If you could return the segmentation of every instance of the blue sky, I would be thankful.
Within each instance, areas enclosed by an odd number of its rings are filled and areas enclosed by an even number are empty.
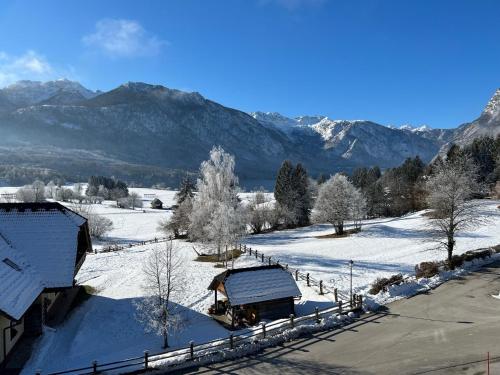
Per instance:
[[[433,127],[453,127],[476,118],[496,88],[500,87],[500,1],[494,0],[403,0],[331,0],[123,1],[54,1],[4,1],[0,5],[0,86],[18,79],[50,79],[64,77],[78,80],[92,89],[111,89],[126,81],[143,81],[201,93],[206,97],[225,105],[247,111],[275,111],[291,116],[306,114],[323,114],[335,119],[367,119],[384,124],[427,124]]]

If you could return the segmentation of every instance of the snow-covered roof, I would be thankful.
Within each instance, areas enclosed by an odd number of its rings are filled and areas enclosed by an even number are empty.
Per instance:
[[[301,294],[292,275],[280,266],[271,266],[253,267],[229,270],[215,277],[210,288],[215,286],[214,282],[222,282],[228,299],[231,305],[240,305],[300,296]]]
[[[32,204],[0,204],[0,310],[16,319],[20,318],[41,292],[45,288],[71,287],[73,284],[80,226],[87,220],[57,203],[34,203]]]

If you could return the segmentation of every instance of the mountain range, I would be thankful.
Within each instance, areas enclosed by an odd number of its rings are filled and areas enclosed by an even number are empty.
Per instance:
[[[288,118],[277,113],[254,112],[249,114],[229,108],[210,100],[195,92],[189,93],[161,86],[135,82],[129,82],[107,92],[92,91],[73,81],[58,80],[46,82],[21,81],[0,90],[0,164],[57,171],[70,180],[84,179],[93,174],[111,175],[128,181],[146,185],[158,182],[174,185],[186,173],[196,174],[201,161],[206,159],[212,145],[221,145],[227,151],[235,155],[237,172],[243,185],[249,187],[262,185],[269,186],[281,162],[285,159],[303,163],[311,175],[341,171],[351,171],[354,167],[377,165],[383,168],[399,165],[405,158],[418,155],[426,162],[452,143],[464,144],[481,135],[496,135],[500,133],[500,89],[496,92],[478,119],[454,129],[436,129],[406,126],[394,128],[363,120],[333,120],[323,116],[306,116]]]

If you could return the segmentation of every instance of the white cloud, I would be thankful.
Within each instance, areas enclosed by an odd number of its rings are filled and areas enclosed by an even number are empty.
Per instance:
[[[92,34],[87,35],[82,38],[83,43],[89,47],[95,47],[108,56],[113,57],[133,57],[154,56],[160,53],[161,50],[167,43],[144,29],[138,21],[122,19],[102,19],[96,23],[95,30]]]
[[[0,87],[1,87],[22,79],[39,80],[43,81],[55,78],[57,73],[45,57],[32,50],[30,50],[19,56],[13,56],[3,51],[0,51]]]

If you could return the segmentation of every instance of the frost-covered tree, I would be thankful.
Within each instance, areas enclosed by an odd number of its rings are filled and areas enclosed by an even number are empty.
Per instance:
[[[44,182],[40,180],[36,180],[31,186],[32,189],[34,194],[35,202],[41,202],[45,201],[45,184]]]
[[[187,234],[189,230],[190,220],[190,216],[192,211],[193,205],[193,200],[190,196],[186,196],[184,200],[180,203],[174,211],[170,219],[164,220],[160,222],[159,226],[160,230],[168,234],[168,235],[173,234],[176,238],[183,235]]]
[[[57,190],[59,189],[57,185],[51,180],[46,186],[45,188],[45,192],[46,198],[51,199],[57,199]]]
[[[471,199],[482,190],[483,186],[477,182],[477,168],[473,163],[470,157],[466,155],[461,155],[446,161],[442,161],[433,166],[433,174],[428,178],[426,189],[428,193],[427,202],[432,211],[431,224],[434,230],[433,237],[439,243],[439,247],[446,249],[449,265],[453,267],[452,258],[455,247],[455,236],[461,231],[476,226],[484,220],[478,212],[478,205]]]
[[[244,214],[238,196],[238,179],[234,172],[235,162],[233,156],[227,153],[219,146],[211,150],[209,159],[201,164],[200,175],[197,184],[198,193],[194,200],[192,212],[190,216],[189,237],[194,240],[215,246],[220,260],[221,250],[224,245],[231,245],[246,232],[240,224]],[[218,233],[213,229],[221,228],[222,232]],[[229,223],[230,219],[235,223]]]
[[[359,223],[360,219],[366,214],[366,203],[364,198],[361,193],[344,175],[336,174],[323,184],[320,187],[313,212],[313,221],[320,223],[328,222],[334,226],[336,234],[340,235],[344,233],[344,222],[348,220],[353,220]]]
[[[31,186],[32,185],[26,185],[16,191],[16,199],[22,202],[28,203],[29,202],[36,202],[35,193]]]
[[[146,331],[156,334],[162,337],[163,341],[163,348],[168,348],[168,335],[174,331],[180,328],[182,321],[181,317],[172,304],[171,300],[175,293],[181,292],[183,283],[181,271],[182,259],[172,241],[168,241],[164,246],[154,246],[146,258],[143,264],[144,283],[142,286],[147,296],[136,304],[137,311],[136,316],[138,320],[145,324]]]
[[[78,195],[83,195],[84,191],[84,187],[83,184],[79,183],[75,183],[73,186],[73,188],[74,192]]]

